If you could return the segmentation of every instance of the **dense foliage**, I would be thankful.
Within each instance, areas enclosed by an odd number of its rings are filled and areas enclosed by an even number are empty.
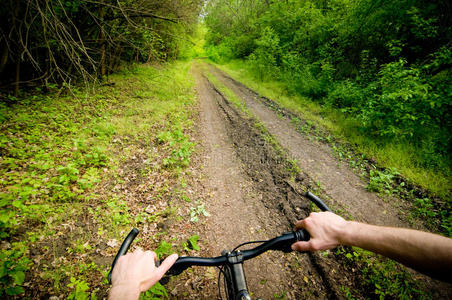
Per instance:
[[[212,0],[207,5],[205,22],[209,30],[206,41],[210,58],[218,62],[233,58],[246,59],[260,80],[275,79],[285,82],[289,92],[309,97],[325,106],[338,109],[359,121],[361,131],[372,135],[383,143],[392,142],[403,142],[415,144],[425,166],[437,168],[449,167],[452,147],[451,128],[452,66],[452,14],[450,2],[442,0],[432,1],[409,0],[397,1],[364,0],[360,1],[340,0],[317,1],[313,0],[262,1],[228,0],[222,1]]]
[[[5,0],[0,7],[0,85],[5,88],[15,86],[16,97],[21,84],[36,84],[62,82],[70,83],[73,78],[83,77],[89,81],[98,76],[106,76],[120,65],[121,60],[145,62],[153,60],[165,60],[178,57],[183,49],[187,39],[187,34],[193,33],[203,0],[186,0],[182,1],[170,0],[161,1],[149,0],[130,1],[94,0],[52,0],[48,1],[30,0]]]
[[[177,199],[169,188],[183,178],[182,171],[188,166],[194,145],[188,135],[194,123],[192,119],[195,96],[190,62],[176,62],[157,67],[145,66],[114,73],[110,79],[114,86],[98,86],[91,95],[73,87],[73,94],[57,96],[53,93],[34,95],[21,99],[7,108],[0,106],[0,151],[1,157],[0,182],[0,298],[9,299],[16,294],[28,299],[47,298],[64,294],[66,299],[106,299],[107,285],[105,279],[117,247],[101,247],[107,242],[119,238],[132,227],[143,228],[144,224],[158,223],[170,215],[162,212],[168,199]],[[152,199],[152,204],[163,208],[150,212],[143,211],[149,204],[146,199]],[[158,248],[149,237],[143,239],[143,248]],[[178,197],[185,196],[185,190],[180,189]],[[151,294],[162,286],[155,286]]]

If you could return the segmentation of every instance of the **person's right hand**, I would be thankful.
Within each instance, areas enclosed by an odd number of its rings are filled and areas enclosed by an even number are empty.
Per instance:
[[[334,248],[341,244],[341,239],[346,229],[348,222],[341,217],[331,212],[321,212],[319,213],[313,212],[306,219],[297,221],[296,226],[297,229],[306,229],[310,235],[310,240],[306,242],[300,241],[292,244],[292,250],[305,251],[325,250]]]

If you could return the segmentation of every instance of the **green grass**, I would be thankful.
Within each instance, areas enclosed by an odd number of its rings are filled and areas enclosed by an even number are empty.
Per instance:
[[[394,261],[359,248],[339,247],[335,255],[343,256],[345,264],[351,264],[351,268],[356,268],[361,271],[357,274],[361,287],[369,291],[371,298],[375,298],[384,299],[388,298],[393,299],[408,299],[412,298],[419,299],[428,299],[432,298],[431,291],[426,290],[423,282],[418,280],[399,264]],[[354,298],[358,299],[361,295],[359,291],[352,291],[344,287],[342,290],[348,299]]]
[[[0,105],[0,151],[2,155],[0,173],[0,213],[1,239],[11,245],[0,250],[0,267],[8,272],[0,273],[0,294],[27,296],[26,285],[42,296],[65,294],[69,298],[81,298],[106,291],[105,278],[110,264],[98,264],[93,261],[113,254],[118,248],[106,247],[102,255],[97,252],[98,246],[112,240],[120,241],[131,227],[148,221],[155,222],[170,215],[165,208],[157,209],[152,213],[143,214],[142,197],[146,197],[156,203],[169,203],[173,195],[170,187],[186,176],[183,171],[189,165],[194,143],[191,136],[196,98],[193,79],[190,73],[191,61],[156,66],[139,66],[111,76],[112,86],[99,86],[88,92],[74,88],[73,93],[64,96],[35,94],[30,94],[8,107]],[[155,294],[163,293],[162,289],[156,289]]]
[[[452,186],[452,173],[450,169],[437,170],[437,169],[424,167],[422,159],[418,156],[416,147],[407,143],[387,143],[359,132],[357,121],[347,117],[338,110],[323,107],[307,98],[288,94],[284,82],[270,81],[261,82],[252,74],[246,62],[235,60],[225,64],[217,66],[235,79],[245,84],[258,93],[275,101],[283,107],[293,111],[304,119],[326,130],[334,136],[337,141],[348,144],[358,153],[362,153],[374,160],[384,168],[394,168],[409,181],[429,191],[435,195],[448,200]]]

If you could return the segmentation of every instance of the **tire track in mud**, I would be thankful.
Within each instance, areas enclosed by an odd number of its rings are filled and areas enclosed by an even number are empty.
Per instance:
[[[253,180],[255,186],[262,194],[262,201],[267,208],[276,211],[274,212],[287,220],[284,223],[290,227],[293,227],[296,220],[306,218],[310,213],[309,202],[300,191],[295,188],[290,182],[290,173],[287,171],[290,167],[287,161],[277,153],[270,144],[268,144],[253,124],[253,120],[247,120],[233,107],[215,87],[213,87],[221,98],[218,104],[228,121],[229,128],[228,132],[233,142],[237,155],[245,165],[245,171],[249,177]],[[337,292],[332,286],[331,281],[324,269],[326,267],[320,262],[318,254],[312,253],[307,253],[311,265],[321,279],[323,285],[328,299],[333,299],[338,298]],[[295,180],[295,185],[302,184],[309,179],[298,174]],[[310,182],[306,185],[311,186]]]

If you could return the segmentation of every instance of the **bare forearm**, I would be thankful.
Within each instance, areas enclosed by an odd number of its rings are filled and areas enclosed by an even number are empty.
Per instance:
[[[110,300],[131,299],[136,299],[138,300],[140,296],[140,291],[135,288],[131,288],[119,286],[118,286],[111,288],[108,299]]]
[[[452,272],[452,239],[446,238],[435,234],[407,229],[376,226],[355,222],[349,222],[349,226],[347,226],[341,240],[341,244],[355,246],[381,254],[397,261],[407,266],[434,277],[441,279],[451,281],[447,278]]]

